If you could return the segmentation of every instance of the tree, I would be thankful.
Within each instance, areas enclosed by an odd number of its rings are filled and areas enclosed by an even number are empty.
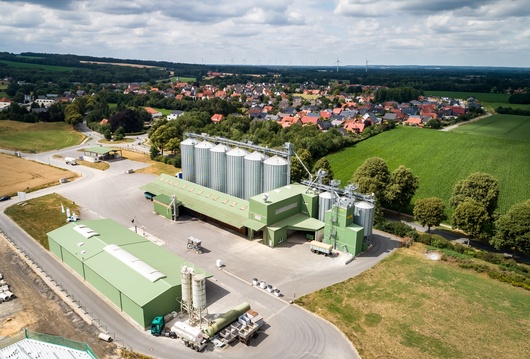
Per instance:
[[[430,197],[417,200],[414,206],[413,212],[415,220],[419,222],[423,226],[428,226],[428,234],[432,226],[438,226],[441,222],[447,218],[445,211],[445,205],[443,201],[439,198],[435,197]]]
[[[389,184],[386,189],[385,194],[385,199],[389,206],[395,208],[400,212],[408,206],[419,185],[419,178],[413,174],[411,169],[405,167],[402,165],[391,173]]]
[[[323,170],[326,171],[327,175],[322,179],[322,183],[328,185],[329,185],[330,181],[333,179],[334,175],[330,165],[329,162],[326,157],[323,157],[316,162],[313,167],[313,171],[311,172],[315,173],[319,170]]]
[[[311,154],[307,149],[303,148],[297,151],[298,156],[303,163],[303,166],[295,155],[291,157],[291,182],[301,182],[302,179],[306,179],[310,176],[304,168],[304,166],[308,169],[312,167],[310,166],[312,158]]]
[[[506,214],[499,217],[495,224],[496,234],[489,242],[497,249],[508,248],[516,252],[530,254],[530,200],[512,206]]]
[[[462,230],[473,237],[478,238],[484,238],[487,232],[487,228],[490,218],[484,206],[474,199],[467,199],[467,200],[459,203],[454,212],[452,218],[453,225],[454,227]]]
[[[473,173],[465,179],[460,181],[454,186],[452,196],[450,200],[450,205],[456,208],[460,203],[472,199],[484,206],[491,222],[493,219],[494,213],[497,207],[499,192],[499,184],[497,180],[490,175],[485,173]]]
[[[73,103],[68,105],[67,105],[65,109],[65,122],[75,127],[75,125],[82,122],[83,121],[83,117],[81,113],[77,104]]]
[[[164,148],[166,148],[169,141],[173,138],[178,137],[177,130],[175,127],[168,124],[156,128],[158,129],[150,135],[151,144],[160,150],[162,156],[164,152]]]
[[[375,215],[376,219],[382,218],[382,202],[384,202],[385,192],[389,182],[390,174],[386,162],[381,158],[373,157],[367,159],[355,172],[351,180],[352,183],[357,184],[359,193],[374,194],[376,199],[375,208]]]

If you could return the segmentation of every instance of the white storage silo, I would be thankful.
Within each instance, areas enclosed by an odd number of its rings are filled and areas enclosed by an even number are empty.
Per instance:
[[[182,178],[185,180],[193,182],[195,181],[195,160],[194,158],[195,146],[200,142],[192,138],[188,138],[180,143],[181,156]]]
[[[226,192],[227,163],[226,154],[230,149],[229,147],[222,144],[218,144],[210,149],[210,167],[209,171],[210,175],[210,185],[209,187],[217,191]]]
[[[183,266],[181,270],[181,284],[182,298],[182,302],[189,304],[187,305],[191,305],[192,296],[191,277],[191,272],[187,266]]]
[[[263,192],[263,161],[268,158],[265,154],[258,152],[253,152],[244,157],[244,199],[247,200],[251,197],[255,195],[259,194]]]
[[[193,308],[196,310],[202,310],[206,308],[206,282],[204,274],[195,274],[192,279],[192,288]]]
[[[328,192],[324,192],[319,194],[319,201],[318,220],[325,222],[325,213],[332,208],[333,200],[333,193]]]
[[[355,202],[354,223],[359,225],[364,228],[364,236],[371,237],[374,218],[375,207],[373,203],[367,202],[365,201]]]
[[[263,162],[263,193],[287,185],[287,178],[288,164],[287,160],[281,157],[277,156],[273,156]]]
[[[249,154],[247,151],[240,148],[234,148],[226,153],[227,167],[227,173],[226,180],[227,184],[226,193],[239,198],[243,198],[244,194],[244,157]]]
[[[195,163],[195,183],[209,188],[210,182],[210,150],[214,145],[207,141],[203,141],[194,146],[195,152],[194,151]]]

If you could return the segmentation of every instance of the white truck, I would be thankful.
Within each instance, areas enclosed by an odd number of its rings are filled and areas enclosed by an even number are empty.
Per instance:
[[[77,165],[77,162],[75,158],[71,157],[65,157],[64,160],[65,158],[65,163],[68,164],[73,165]]]
[[[207,341],[202,330],[199,328],[193,327],[183,322],[178,322],[177,320],[171,328],[171,332],[175,333],[176,337],[181,339],[186,346],[198,352],[202,351],[207,345]]]

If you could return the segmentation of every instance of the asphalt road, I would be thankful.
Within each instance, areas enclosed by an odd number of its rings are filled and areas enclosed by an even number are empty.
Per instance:
[[[263,315],[266,324],[263,332],[249,347],[239,344],[223,349],[214,349],[211,343],[204,353],[195,353],[174,339],[152,337],[148,332],[140,329],[115,310],[114,306],[93,291],[73,273],[57,262],[53,256],[38,245],[3,213],[6,206],[18,202],[17,198],[0,204],[0,227],[42,268],[74,298],[95,321],[121,344],[133,350],[159,358],[190,357],[240,358],[244,357],[265,358],[358,358],[352,344],[331,324],[297,306],[289,304],[290,300],[331,284],[347,279],[369,268],[381,260],[398,246],[398,242],[375,230],[373,238],[374,247],[348,264],[344,264],[348,258],[344,255],[328,258],[312,254],[303,243],[293,242],[288,246],[272,249],[210,224],[184,217],[175,223],[153,214],[151,202],[145,200],[139,187],[157,177],[145,174],[125,174],[125,170],[142,168],[145,164],[122,159],[112,162],[110,170],[100,171],[81,166],[68,166],[61,160],[52,159],[53,154],[78,157],[77,149],[96,143],[92,142],[74,148],[27,156],[35,160],[76,171],[83,176],[76,181],[28,194],[28,199],[55,192],[67,197],[83,207],[84,219],[110,218],[129,228],[134,217],[138,231],[161,240],[166,248],[215,274],[207,283],[207,295],[210,314],[224,312],[245,301],[249,301],[253,309]],[[191,233],[199,235],[207,249],[203,255],[185,250],[184,241]],[[257,276],[282,289],[282,296],[278,297],[251,285],[251,278]],[[220,271],[215,265],[216,259],[221,259],[225,265]]]

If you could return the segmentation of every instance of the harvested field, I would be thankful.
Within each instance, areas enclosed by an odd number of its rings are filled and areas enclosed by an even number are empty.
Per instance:
[[[74,179],[77,175],[69,171],[51,166],[35,162],[10,155],[0,154],[0,195],[15,195],[17,191],[23,191],[34,190],[43,188],[58,184],[60,178]]]

